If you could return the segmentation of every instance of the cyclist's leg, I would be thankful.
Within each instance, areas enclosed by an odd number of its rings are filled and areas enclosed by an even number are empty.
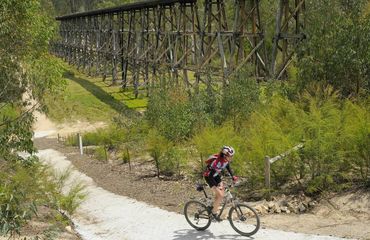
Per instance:
[[[217,195],[217,190],[214,189],[217,188],[218,183],[217,182],[213,176],[211,175],[209,175],[204,177],[207,183],[214,193],[215,199],[218,197],[216,197]],[[211,212],[215,212],[217,211],[213,211],[213,206],[212,207]],[[213,204],[214,206],[215,201],[214,200]]]
[[[214,178],[214,179],[217,184],[211,188],[213,191],[215,195],[215,200],[213,206],[212,213],[217,214],[218,210],[219,207],[222,200],[224,196],[224,190],[223,185],[219,176],[218,176]]]

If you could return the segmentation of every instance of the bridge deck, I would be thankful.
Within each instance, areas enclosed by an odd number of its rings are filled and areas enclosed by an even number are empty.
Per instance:
[[[105,14],[122,12],[138,10],[150,8],[154,8],[158,6],[168,5],[172,5],[176,3],[186,4],[187,3],[194,3],[198,1],[196,0],[152,0],[150,1],[144,1],[126,4],[116,7],[107,8],[84,12],[71,14],[57,17],[56,16],[56,20],[63,20],[76,18],[80,17],[84,17]]]

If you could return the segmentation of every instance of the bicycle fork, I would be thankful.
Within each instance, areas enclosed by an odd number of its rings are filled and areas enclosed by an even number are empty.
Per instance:
[[[246,221],[246,217],[243,213],[239,205],[238,204],[234,204],[234,207],[237,214],[239,220],[242,221]]]

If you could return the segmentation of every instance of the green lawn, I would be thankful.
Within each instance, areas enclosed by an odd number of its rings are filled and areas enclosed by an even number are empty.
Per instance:
[[[52,119],[57,122],[84,120],[91,122],[102,121],[110,121],[113,117],[119,113],[127,115],[137,110],[142,110],[146,108],[147,104],[147,99],[144,95],[144,91],[136,100],[134,97],[133,91],[129,89],[124,91],[120,86],[110,86],[111,82],[108,78],[104,83],[101,78],[90,77],[77,71],[74,67],[63,64],[64,72],[63,76],[67,83],[65,91],[59,95],[55,96],[47,96],[46,102],[49,109],[48,116]]]

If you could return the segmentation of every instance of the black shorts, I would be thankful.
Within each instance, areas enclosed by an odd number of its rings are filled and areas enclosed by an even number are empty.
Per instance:
[[[210,188],[214,187],[212,186],[216,186],[216,187],[220,184],[221,180],[221,179],[220,175],[218,175],[214,177],[211,175],[204,177],[206,181]]]

